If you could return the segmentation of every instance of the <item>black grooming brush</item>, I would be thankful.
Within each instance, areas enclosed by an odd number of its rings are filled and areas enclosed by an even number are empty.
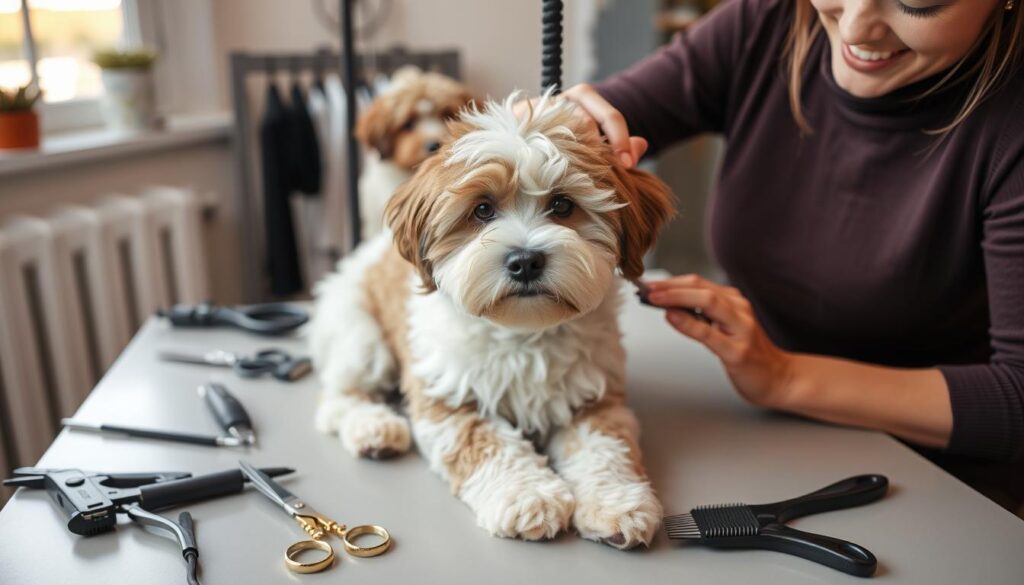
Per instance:
[[[774,503],[757,505],[727,504],[696,507],[689,513],[666,517],[664,523],[668,538],[675,540],[693,540],[707,546],[722,548],[754,548],[772,550],[798,556],[855,576],[870,577],[876,571],[877,561],[873,554],[865,548],[853,543],[830,537],[796,530],[785,525],[788,521],[808,515],[862,505],[878,500],[885,495],[888,487],[887,477],[880,475],[862,475],[843,480],[801,497]]]
[[[650,290],[648,286],[639,280],[631,281],[637,289],[636,294],[641,303],[650,307],[661,308],[650,302],[649,298]],[[672,307],[672,308],[686,313],[711,326],[714,322],[705,314],[700,309],[687,307]]]

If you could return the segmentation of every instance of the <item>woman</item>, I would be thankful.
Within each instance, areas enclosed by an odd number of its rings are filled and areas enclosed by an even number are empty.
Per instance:
[[[734,287],[721,286],[690,274],[652,283],[651,301],[664,308],[670,325],[714,351],[740,394],[754,404],[836,423],[882,430],[921,447],[1008,507],[1019,511],[1024,475],[1018,460],[1024,456],[1024,69],[1024,14],[1014,0],[730,0],[656,54],[597,86],[578,85],[564,93],[596,121],[627,166],[639,159],[649,142],[652,151],[702,132],[722,132],[728,143],[708,226],[713,251]],[[698,307],[714,321],[713,327],[672,307]]]

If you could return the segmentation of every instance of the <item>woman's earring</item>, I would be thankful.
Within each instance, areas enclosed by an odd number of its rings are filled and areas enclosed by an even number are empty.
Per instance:
[[[1013,10],[1015,4],[1015,0],[1006,0],[1005,7],[1005,11],[1009,11]]]

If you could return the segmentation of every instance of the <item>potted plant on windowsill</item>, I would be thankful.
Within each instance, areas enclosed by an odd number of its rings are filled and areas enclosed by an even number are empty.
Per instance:
[[[157,127],[158,118],[156,113],[155,94],[152,72],[152,66],[157,56],[153,50],[144,49],[112,49],[95,52],[92,60],[100,67],[105,93],[102,103],[105,119],[108,127],[115,130],[128,131],[152,129]]]
[[[33,107],[41,95],[39,89],[31,85],[27,85],[14,89],[7,90],[0,88],[0,149],[27,149],[38,148],[40,142],[39,119]]]

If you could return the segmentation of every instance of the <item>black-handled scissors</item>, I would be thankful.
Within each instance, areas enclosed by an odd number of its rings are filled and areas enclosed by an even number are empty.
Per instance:
[[[251,355],[247,355],[219,350],[214,350],[200,354],[172,351],[163,351],[159,353],[159,358],[164,361],[225,367],[231,367],[240,376],[246,378],[260,377],[268,373],[277,379],[290,382],[300,379],[313,370],[309,358],[293,356],[284,350],[276,349],[266,349]]]
[[[262,335],[274,336],[287,334],[307,322],[310,317],[306,311],[296,306],[285,303],[272,303],[235,307],[225,307],[207,303],[196,305],[177,304],[167,310],[160,309],[156,314],[168,318],[172,325],[178,327],[206,327],[229,326]]]

